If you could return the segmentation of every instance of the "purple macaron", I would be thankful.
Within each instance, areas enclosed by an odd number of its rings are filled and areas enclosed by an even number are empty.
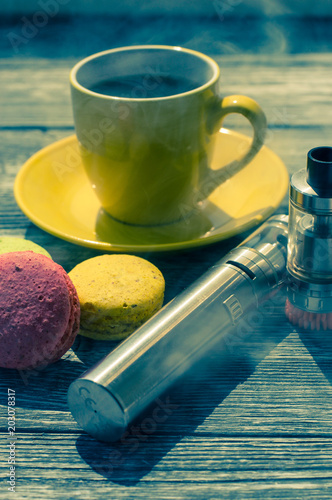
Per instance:
[[[68,275],[63,268],[48,257],[31,251],[11,252],[0,255],[0,368],[31,369],[48,365],[58,360],[72,345],[79,330],[80,310],[79,301],[76,290]]]

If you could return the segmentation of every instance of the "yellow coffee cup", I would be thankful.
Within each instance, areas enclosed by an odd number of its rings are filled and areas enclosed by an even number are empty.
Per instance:
[[[213,59],[199,52],[174,46],[145,45],[119,48],[98,53],[86,58],[75,65],[70,74],[72,101],[76,134],[78,139],[83,163],[92,186],[106,212],[114,218],[125,223],[140,225],[155,225],[176,222],[191,213],[216,188],[243,168],[256,155],[263,143],[266,131],[266,118],[260,106],[251,98],[240,95],[220,97],[218,92],[219,66]],[[231,113],[239,113],[247,118],[253,127],[253,139],[249,150],[228,165],[216,170],[209,167],[215,139],[224,117]]]

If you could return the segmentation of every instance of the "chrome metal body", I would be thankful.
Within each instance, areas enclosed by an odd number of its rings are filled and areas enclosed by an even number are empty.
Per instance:
[[[234,249],[183,292],[175,298],[101,361],[72,383],[68,392],[68,404],[75,419],[89,434],[102,441],[115,441],[120,438],[129,424],[196,362],[207,354],[238,321],[250,310],[258,306],[263,297],[284,280],[286,268],[287,216],[277,216],[270,219],[238,247]]]
[[[307,312],[316,313],[332,313],[332,148],[326,147],[318,147],[309,151],[307,158],[307,168],[299,171],[292,176],[290,186],[288,259],[287,266],[290,276],[289,290],[288,297],[290,302],[297,308]]]

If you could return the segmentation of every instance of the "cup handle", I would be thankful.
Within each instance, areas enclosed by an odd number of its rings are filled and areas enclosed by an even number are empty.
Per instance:
[[[219,130],[221,120],[227,115],[233,113],[238,113],[247,118],[253,127],[254,135],[249,150],[241,157],[218,169],[214,170],[209,168],[207,173],[209,182],[210,180],[215,188],[238,172],[253,159],[263,145],[267,129],[267,122],[266,117],[263,111],[256,101],[246,96],[240,95],[232,95],[223,98],[213,105],[214,116],[213,117],[213,127],[217,122]]]

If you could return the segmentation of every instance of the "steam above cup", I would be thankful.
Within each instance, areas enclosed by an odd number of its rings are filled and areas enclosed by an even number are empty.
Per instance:
[[[75,127],[83,163],[91,184],[105,211],[114,218],[125,223],[148,226],[175,222],[188,215],[222,183],[234,175],[249,163],[262,146],[266,131],[266,118],[260,106],[251,98],[239,95],[220,97],[217,91],[220,71],[216,62],[208,56],[192,50],[169,46],[147,45],[119,48],[98,53],[86,58],[75,65],[70,74],[72,101]],[[240,113],[250,121],[254,132],[251,146],[246,153],[220,169],[212,170],[210,164],[215,138],[224,117],[231,113]]]

